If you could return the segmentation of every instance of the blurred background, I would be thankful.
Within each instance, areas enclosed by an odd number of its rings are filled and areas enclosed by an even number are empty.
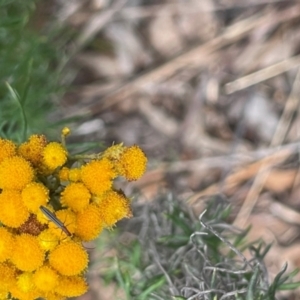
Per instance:
[[[124,187],[126,195],[138,193],[137,202],[148,203],[158,194],[171,192],[183,201],[188,203],[198,215],[203,209],[203,203],[213,195],[222,195],[231,203],[234,215],[231,222],[242,229],[252,224],[249,240],[261,239],[274,243],[266,259],[270,274],[278,272],[286,261],[290,270],[300,266],[300,241],[299,236],[300,214],[300,175],[299,170],[300,102],[300,5],[299,1],[277,0],[74,0],[36,1],[34,9],[30,8],[30,20],[28,28],[50,43],[44,51],[50,58],[45,69],[54,71],[41,82],[36,83],[37,88],[31,97],[37,101],[45,97],[44,105],[54,104],[46,119],[35,123],[37,129],[46,128],[50,133],[55,131],[46,124],[66,124],[72,128],[71,143],[101,141],[106,145],[122,142],[127,145],[136,144],[141,146],[149,158],[148,171],[142,179]],[[79,299],[113,299],[109,290],[114,287],[99,287],[99,280],[91,277],[91,292]],[[39,97],[38,89],[49,85],[53,81],[58,82],[56,89],[42,90]],[[43,66],[35,57],[32,73]],[[9,35],[2,35],[3,41],[8,41]],[[20,80],[21,88],[24,81]]]

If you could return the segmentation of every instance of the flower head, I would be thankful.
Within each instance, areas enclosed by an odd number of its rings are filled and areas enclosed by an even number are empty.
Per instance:
[[[16,154],[16,146],[12,141],[3,139],[0,138],[0,163],[5,159],[9,157],[15,156]]]
[[[45,166],[51,170],[55,170],[58,167],[60,167],[64,165],[67,160],[67,152],[65,148],[59,143],[55,142],[50,142],[52,143],[47,144],[43,151],[43,162]]]
[[[18,156],[13,156],[15,157],[10,157],[3,160],[0,164],[0,189],[8,189],[21,190],[29,183],[33,180],[34,176],[34,171],[29,162],[22,157]]]
[[[27,160],[30,161],[33,166],[38,167],[40,164],[42,160],[42,152],[44,148],[47,144],[47,140],[45,136],[43,135],[32,135],[27,142],[22,143],[19,147],[18,149],[18,153]]]
[[[100,160],[94,160],[88,163],[82,167],[81,172],[81,177],[82,181],[93,194],[101,195],[112,187],[112,181],[116,176],[112,162],[105,158]]]
[[[44,230],[38,235],[38,239],[40,247],[44,250],[47,251],[52,250],[59,244],[60,240],[60,238],[51,231],[52,230],[47,229],[45,230]]]
[[[30,272],[35,270],[43,264],[45,255],[43,250],[42,250],[36,237],[28,234],[22,234],[15,237],[14,249],[11,260],[14,265],[20,270]]]
[[[66,206],[67,206],[76,212],[82,211],[82,210],[86,208],[89,203],[91,196],[90,192],[89,191],[86,186],[82,183],[70,183],[61,194],[61,203]]]
[[[127,217],[131,217],[132,215],[130,208],[130,201],[121,193],[114,191],[109,191],[103,196],[98,205],[100,209],[100,212],[101,218],[105,225],[109,227],[113,226],[115,223],[123,218]]]
[[[39,209],[41,205],[46,205],[46,204],[49,200],[49,191],[42,183],[36,182],[32,182],[27,185],[22,191],[22,199],[24,204],[28,209],[31,212],[36,213]]]
[[[61,182],[62,181],[68,181],[69,179],[69,173],[70,169],[66,167],[62,167],[59,171],[58,176]]]
[[[69,135],[71,131],[68,127],[64,127],[62,130],[62,135],[65,136]]]
[[[33,281],[35,285],[40,291],[47,292],[53,291],[58,284],[59,282],[59,276],[56,271],[55,271],[51,268],[48,266],[43,266],[37,270],[34,274],[33,279]]]
[[[33,274],[30,272],[25,272],[21,274],[17,277],[17,285],[19,289],[23,292],[27,293],[33,290],[34,288],[34,286],[32,278]]]
[[[134,145],[125,149],[121,155],[118,162],[117,167],[120,174],[130,181],[139,179],[144,173],[146,169],[147,159],[144,153],[138,146]]]
[[[68,179],[73,182],[79,182],[77,181],[81,180],[81,170],[78,168],[72,168],[71,170],[70,168],[69,175]]]
[[[87,291],[87,284],[83,277],[81,276],[70,276],[66,277],[64,276],[60,279],[59,284],[56,289],[57,292],[62,295],[68,297],[77,297],[83,294]]]
[[[103,222],[101,218],[101,213],[100,209],[97,205],[93,204],[90,204],[85,210],[77,214],[77,218],[76,231],[75,230],[76,235],[80,237],[83,241],[89,241],[94,239],[99,235],[103,228]]]
[[[5,225],[9,227],[16,228],[20,226],[28,219],[29,215],[28,209],[27,209],[23,203],[22,199],[21,194],[19,191],[13,190],[3,190],[1,194],[0,195],[0,221]]]
[[[88,262],[88,257],[86,252],[81,245],[77,243],[72,241],[68,241],[59,245],[50,253],[49,258],[49,263],[51,267],[52,267],[62,275],[71,276],[80,274],[87,266]]]
[[[33,289],[27,292],[20,289],[19,285],[15,284],[10,289],[11,297],[12,295],[13,299],[29,300],[36,299],[39,297],[39,292],[35,289]]]

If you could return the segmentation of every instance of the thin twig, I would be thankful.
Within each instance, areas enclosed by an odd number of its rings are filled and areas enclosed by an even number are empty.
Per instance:
[[[265,162],[261,166],[247,195],[247,196],[233,224],[239,227],[244,227],[253,209],[257,202],[259,196],[271,171],[271,168],[266,166]],[[271,147],[278,146],[282,143],[286,135],[293,114],[299,102],[299,97],[296,96],[299,92],[299,86],[300,70],[298,69],[297,75],[294,81],[293,87],[291,92],[287,100],[285,107],[278,124],[272,140],[270,144]]]
[[[227,94],[231,94],[235,92],[246,88],[276,76],[288,71],[300,65],[300,55],[299,55],[284,60],[271,66],[265,68],[238,79],[234,81],[230,82],[225,85],[225,91]]]

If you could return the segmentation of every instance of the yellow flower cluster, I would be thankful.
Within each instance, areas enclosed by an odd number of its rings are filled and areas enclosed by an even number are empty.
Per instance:
[[[147,159],[142,150],[137,146],[126,147],[121,144],[112,146],[102,153],[91,155],[71,156],[68,152],[65,145],[65,137],[71,131],[65,127],[62,132],[62,142],[48,142],[44,135],[33,135],[25,142],[20,145],[15,145],[12,141],[0,138],[0,295],[0,299],[10,299],[31,300],[40,298],[57,300],[80,296],[87,291],[87,284],[85,278],[88,262],[88,255],[82,243],[96,238],[104,228],[111,228],[118,221],[126,217],[131,217],[130,201],[122,192],[114,189],[113,182],[118,176],[123,176],[129,181],[136,180],[142,176],[146,168]]]

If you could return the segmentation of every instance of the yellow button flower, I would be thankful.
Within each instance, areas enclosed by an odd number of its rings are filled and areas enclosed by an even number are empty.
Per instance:
[[[75,233],[78,236],[84,241],[90,241],[94,239],[99,235],[103,228],[103,222],[101,219],[101,214],[100,209],[97,205],[93,204],[90,204],[85,210],[77,214],[77,224]]]
[[[87,284],[82,276],[71,276],[69,277],[62,277],[59,282],[59,284],[56,289],[57,293],[67,297],[77,297],[86,293],[87,289]]]
[[[0,195],[0,221],[5,225],[11,227],[16,228],[20,226],[28,219],[29,215],[28,209],[25,206],[22,201],[21,193],[19,191],[13,190],[3,190],[1,194]]]
[[[117,166],[117,168],[120,173],[120,175],[124,176],[127,180],[131,181],[139,179],[145,172],[147,163],[147,159],[143,151],[138,146],[134,145],[134,146],[129,147],[124,150],[119,159]]]
[[[82,210],[86,208],[89,203],[91,196],[90,192],[89,191],[86,186],[82,183],[70,183],[61,194],[61,203],[66,206],[67,206],[76,212],[82,211]]]
[[[77,243],[72,241],[68,241],[59,245],[50,253],[49,258],[49,264],[62,275],[71,276],[80,274],[87,266],[88,262],[88,256],[86,252],[81,245]]]
[[[62,181],[68,181],[69,179],[69,173],[70,169],[66,167],[64,167],[60,169],[58,175],[58,176],[61,182]]]
[[[51,142],[44,148],[43,153],[43,162],[45,166],[51,170],[53,170],[64,165],[67,160],[67,152],[65,148],[59,143],[55,142]]]
[[[81,180],[81,170],[78,168],[72,168],[71,170],[70,168],[69,175],[68,179],[73,182],[77,182],[77,181]]]
[[[27,142],[22,143],[19,147],[18,149],[18,153],[27,160],[31,162],[33,166],[38,167],[40,164],[42,160],[42,153],[44,148],[47,144],[47,140],[45,136],[43,135],[32,135]]]
[[[3,160],[0,165],[0,189],[14,189],[19,190],[23,189],[26,185],[32,181],[34,177],[34,171],[29,162],[22,157],[18,156],[14,156]]]
[[[114,191],[110,191],[105,194],[101,200],[98,205],[100,209],[101,220],[102,219],[106,226],[110,227],[114,225],[115,223],[123,218],[132,216],[132,213],[130,207],[130,201],[122,194],[118,192]]]
[[[49,190],[41,183],[35,182],[33,182],[29,184],[22,190],[22,199],[24,204],[30,212],[35,213],[38,211],[41,205],[46,205],[49,199]]]
[[[7,140],[0,138],[0,163],[5,159],[9,157],[15,156],[16,154],[16,146],[12,141],[8,140]]]
[[[58,284],[59,280],[59,276],[56,271],[55,271],[51,268],[47,266],[42,266],[42,267],[38,269],[35,273],[33,277],[33,281],[35,285],[40,291],[44,292],[48,292],[53,291]]]
[[[100,160],[94,160],[88,163],[82,167],[81,172],[81,177],[82,181],[92,193],[100,195],[112,187],[112,180],[116,175],[112,162],[105,158]]]
[[[17,285],[19,289],[23,292],[27,293],[33,290],[34,288],[34,284],[32,279],[33,275],[31,272],[25,272],[23,273],[17,277]]]
[[[38,240],[40,245],[43,250],[47,251],[52,250],[59,244],[60,240],[60,238],[55,235],[51,230],[47,229],[45,230],[43,230],[38,236]]]
[[[14,265],[20,270],[30,272],[35,270],[40,267],[43,263],[45,254],[43,250],[42,250],[36,237],[28,234],[22,234],[15,237],[14,249],[11,260]]]
[[[71,131],[68,127],[64,127],[62,130],[62,135],[66,136],[70,134]]]
[[[31,300],[36,299],[39,297],[39,293],[36,289],[30,290],[32,291],[26,292],[22,291],[17,284],[15,285],[13,285],[10,290],[11,296],[14,298],[12,299],[27,300]]]

